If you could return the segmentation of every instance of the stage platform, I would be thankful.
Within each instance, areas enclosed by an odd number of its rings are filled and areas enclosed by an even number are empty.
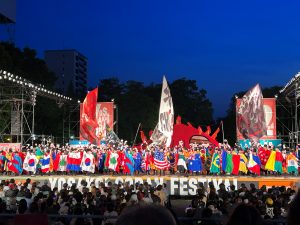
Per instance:
[[[61,190],[63,183],[68,183],[70,186],[75,183],[79,187],[82,181],[86,181],[88,187],[94,184],[97,188],[103,183],[108,184],[109,182],[117,184],[127,182],[130,184],[142,183],[147,182],[153,186],[156,186],[160,184],[166,183],[169,191],[171,195],[195,195],[199,182],[202,182],[206,187],[211,181],[217,189],[221,183],[224,183],[227,189],[233,184],[237,188],[239,188],[243,182],[248,187],[252,182],[258,189],[264,185],[268,187],[277,186],[283,186],[290,187],[295,189],[300,187],[300,177],[296,176],[259,176],[255,177],[251,176],[213,176],[199,175],[195,176],[175,175],[156,176],[150,175],[135,175],[131,176],[127,175],[104,175],[94,174],[89,176],[87,175],[42,175],[30,176],[26,175],[18,176],[0,176],[0,180],[8,180],[13,178],[18,182],[24,182],[29,177],[33,182],[37,182],[41,185],[47,183],[53,190],[54,186]]]

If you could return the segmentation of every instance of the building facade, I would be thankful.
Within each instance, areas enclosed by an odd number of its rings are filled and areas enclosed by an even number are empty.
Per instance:
[[[57,80],[55,86],[57,90],[61,93],[65,95],[69,95],[73,94],[78,97],[86,96],[85,95],[87,92],[87,87],[88,59],[83,55],[76,50],[71,49],[69,50],[49,50],[45,51],[45,60],[47,65],[49,69],[56,74]]]

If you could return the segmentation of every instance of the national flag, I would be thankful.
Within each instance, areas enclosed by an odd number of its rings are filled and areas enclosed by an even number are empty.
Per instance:
[[[51,159],[50,154],[46,154],[48,155],[44,155],[43,158],[40,159],[41,165],[41,170],[44,174],[45,173],[49,172],[50,168]]]
[[[188,161],[188,170],[194,172],[200,172],[202,169],[202,165],[200,155],[201,154],[197,153],[191,157],[190,158]]]
[[[108,163],[109,165],[108,164],[108,169],[115,171],[116,171],[117,166],[118,162],[118,159],[119,155],[117,153],[113,152],[111,152],[110,155]]]
[[[258,175],[260,175],[260,169],[261,163],[259,157],[257,155],[253,155],[253,153],[250,153],[248,164],[247,164],[249,171]]]
[[[232,174],[234,175],[238,175],[239,171],[240,159],[240,155],[236,154],[233,154],[232,157],[232,161],[233,165]]]
[[[157,150],[156,150],[154,154],[154,164],[157,169],[163,170],[169,168],[169,165],[166,159],[165,160],[165,156],[164,152]]]
[[[44,154],[38,146],[36,149],[36,150],[35,154],[37,159],[40,160],[42,157],[43,159]]]
[[[233,170],[233,165],[232,154],[228,153],[226,157],[226,167],[225,172],[231,174]]]
[[[82,153],[80,152],[70,152],[67,157],[67,170],[72,171],[79,171],[82,169],[80,168],[82,157]]]
[[[185,170],[187,170],[186,159],[184,155],[183,154],[179,154],[178,158],[177,167],[179,166],[183,166]]]
[[[289,173],[293,173],[293,171],[296,176],[298,173],[298,160],[295,155],[291,154],[290,153],[287,157],[286,162],[287,160],[287,172]]]
[[[94,173],[95,171],[95,159],[93,154],[91,153],[84,152],[83,155],[81,163],[81,170],[84,171]]]
[[[276,151],[272,151],[269,157],[269,159],[268,159],[266,164],[265,167],[266,170],[275,171],[275,167],[276,155]]]
[[[220,173],[220,155],[218,153],[214,153],[212,159],[210,170],[211,173]]]
[[[21,174],[23,170],[22,167],[22,160],[20,156],[15,154],[14,153],[12,160],[8,162],[8,169],[13,172],[19,174]]]
[[[32,155],[29,153],[27,153],[26,157],[25,157],[23,165],[23,169],[27,171],[27,172],[31,172],[35,173],[36,172],[36,168],[37,166],[38,160],[36,156],[32,154]]]
[[[239,171],[244,173],[246,174],[248,172],[247,165],[248,160],[244,153],[239,153],[240,158]]]
[[[66,171],[67,163],[67,155],[59,153],[58,155],[57,153],[55,160],[53,162],[53,170],[55,171],[59,171],[63,172]]]
[[[222,170],[223,171],[225,172],[226,171],[227,161],[227,151],[223,149],[222,152],[221,156]]]
[[[278,150],[276,151],[275,162],[275,168],[274,168],[276,172],[282,173],[283,171],[282,163],[283,159],[283,157],[282,153]]]
[[[126,173],[130,173],[132,176],[134,173],[134,160],[132,155],[127,151],[125,151],[124,160],[124,172]]]

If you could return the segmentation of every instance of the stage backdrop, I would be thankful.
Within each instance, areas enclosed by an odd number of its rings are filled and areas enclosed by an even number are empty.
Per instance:
[[[263,98],[263,103],[265,115],[265,119],[267,127],[267,135],[264,136],[260,139],[265,140],[273,140],[277,138],[276,131],[276,99],[274,98]],[[237,139],[240,140],[244,140],[243,136],[242,135],[236,127]],[[237,112],[239,105],[240,107],[241,101],[243,99],[237,99],[236,102],[236,112]]]
[[[114,107],[113,102],[98,102],[96,108],[96,118],[98,126],[98,127],[96,130],[96,136],[100,139],[105,138],[106,136],[106,126],[107,126],[111,129],[113,129],[114,119]],[[84,140],[83,139],[81,135],[81,130],[82,128],[80,123],[80,140]],[[82,103],[80,106],[80,116],[81,118],[82,108]]]

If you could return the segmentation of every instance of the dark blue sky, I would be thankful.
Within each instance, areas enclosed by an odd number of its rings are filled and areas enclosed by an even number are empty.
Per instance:
[[[39,56],[43,57],[44,50],[52,49],[75,48],[89,58],[89,86],[95,86],[100,78],[115,76],[123,81],[131,79],[146,82],[161,82],[164,73],[169,81],[185,76],[190,79],[196,79],[199,87],[206,89],[215,109],[215,116],[225,115],[230,99],[234,92],[245,90],[258,83],[265,87],[276,85],[284,85],[300,68],[300,2],[294,1],[278,1],[274,0],[266,1],[230,1],[198,0],[192,1],[172,0],[168,1],[118,0],[17,0],[17,22],[15,28],[15,37],[16,45],[20,47],[28,46],[37,49]]]

